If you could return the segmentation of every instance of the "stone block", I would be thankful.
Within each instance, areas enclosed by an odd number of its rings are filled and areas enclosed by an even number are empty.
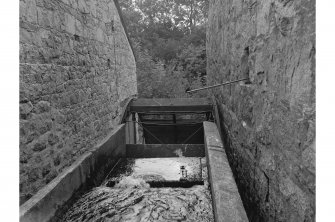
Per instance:
[[[274,155],[274,153],[270,150],[266,148],[263,148],[258,151],[260,154],[259,164],[262,169],[267,172],[274,172],[276,169],[276,165]]]
[[[89,7],[87,1],[85,0],[78,0],[78,10],[84,13],[89,13],[90,11],[89,12]]]
[[[20,2],[20,19],[21,19],[30,23],[36,23],[38,22],[37,19],[38,18],[37,11],[36,1],[34,0],[29,0],[25,2],[24,2]],[[21,4],[21,3],[22,3],[22,7]]]
[[[76,20],[74,16],[70,14],[66,13],[65,16],[65,31],[66,31],[71,34],[74,35],[76,30],[75,29],[75,22]]]
[[[30,101],[26,103],[21,103],[20,106],[20,115],[27,115],[32,111],[34,107]]]
[[[48,101],[39,101],[35,106],[34,111],[39,114],[39,113],[50,112],[51,109],[50,104]]]
[[[101,42],[104,42],[104,34],[102,29],[101,28],[97,28],[96,33],[96,39]]]

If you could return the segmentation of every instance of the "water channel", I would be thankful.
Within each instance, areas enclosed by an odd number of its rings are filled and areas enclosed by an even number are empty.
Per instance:
[[[208,173],[204,147],[198,145],[204,143],[203,138],[202,122],[208,118],[204,113],[188,115],[179,114],[159,115],[151,115],[143,114],[139,115],[145,143],[151,144],[160,143],[165,146],[149,146],[145,149],[130,150],[133,155],[141,154],[142,158],[121,158],[111,171],[107,175],[101,185],[90,190],[74,200],[63,215],[59,217],[59,221],[75,222],[102,221],[111,222],[132,221],[136,222],[153,221],[171,222],[188,221],[195,221],[210,222],[215,221],[212,206],[212,200],[208,178]],[[185,144],[184,148],[180,149],[174,144]],[[164,153],[169,153],[168,157],[162,158]],[[173,149],[174,154],[170,154]]]
[[[209,188],[206,158],[159,158],[122,160],[117,166],[107,177],[101,186],[93,188],[76,200],[59,221],[79,222],[80,221],[132,221],[140,222],[149,221],[198,221],[209,222],[214,221],[212,206],[211,194]]]

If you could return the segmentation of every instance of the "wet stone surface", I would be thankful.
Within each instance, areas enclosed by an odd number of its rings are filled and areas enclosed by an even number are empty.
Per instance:
[[[124,176],[114,187],[109,187],[105,186],[107,180],[99,187],[94,188],[79,198],[69,209],[59,221],[140,221],[202,221],[207,222],[214,221],[211,196],[209,189],[206,163],[205,158],[201,158],[201,175],[205,185],[195,185],[189,188],[173,188],[169,187],[159,188],[151,188],[149,184],[142,178],[137,178],[133,175]]]

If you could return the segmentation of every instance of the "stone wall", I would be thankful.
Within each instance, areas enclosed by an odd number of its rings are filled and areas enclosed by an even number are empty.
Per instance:
[[[114,1],[110,0],[20,0],[20,205],[28,199],[42,187],[53,179],[66,167],[73,163],[80,155],[89,150],[102,139],[118,124],[126,98],[137,94],[136,71],[135,59],[122,24],[119,12]]]
[[[211,91],[215,97],[218,105],[221,125],[221,129],[228,156],[250,221],[315,221],[315,215],[315,0],[210,0],[207,40],[207,65],[208,85],[250,76],[251,84],[240,83],[215,89]]]

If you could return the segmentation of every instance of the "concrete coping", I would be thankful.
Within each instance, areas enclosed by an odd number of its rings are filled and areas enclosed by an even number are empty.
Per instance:
[[[214,213],[214,217],[216,222],[228,221],[231,222],[242,222],[249,221],[246,213],[234,179],[233,174],[228,161],[226,154],[219,132],[215,123],[209,122],[204,122],[204,137],[206,153],[211,189]]]
[[[79,157],[71,166],[67,168],[53,180],[39,191],[31,198],[22,205],[20,207],[20,222],[40,222],[49,221],[55,217],[56,213],[73,195],[76,192],[85,186],[88,182],[92,182],[92,180],[96,180],[96,177],[101,177],[100,181],[102,181],[105,172],[99,172],[101,171],[105,171],[104,165],[109,165],[109,167],[115,164],[118,158],[125,156],[126,149],[125,138],[125,123],[117,126],[96,146],[90,151]]]

